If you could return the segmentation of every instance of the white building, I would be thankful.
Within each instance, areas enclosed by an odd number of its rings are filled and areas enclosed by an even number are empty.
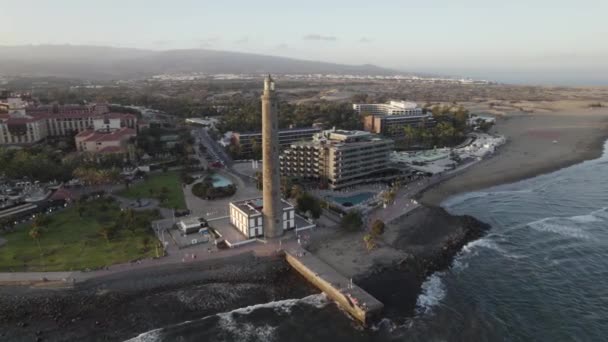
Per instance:
[[[230,203],[230,223],[248,238],[253,238],[264,235],[264,229],[262,213],[263,203],[262,198],[254,198],[256,199],[244,200]],[[295,209],[291,204],[284,200],[281,200],[283,207],[283,213],[282,217],[284,230],[290,230],[295,228]]]
[[[366,131],[347,131],[334,129],[317,134],[312,142],[305,142],[295,143],[280,155],[280,169],[283,176],[327,182],[327,186],[332,189],[337,189],[363,183],[368,183],[389,180],[395,176],[389,164],[389,157],[394,145],[393,140],[381,138]]]
[[[422,115],[422,110],[415,102],[403,101],[396,101],[392,100],[387,103],[379,104],[353,104],[353,109],[359,114],[364,113],[374,115]]]
[[[177,226],[184,234],[188,234],[196,232],[198,232],[202,229],[207,227],[207,222],[203,219],[198,218],[194,217],[196,218],[191,218],[182,220],[178,222]]]

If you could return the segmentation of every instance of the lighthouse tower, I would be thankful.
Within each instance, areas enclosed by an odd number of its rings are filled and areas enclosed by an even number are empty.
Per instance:
[[[263,164],[263,207],[262,212],[265,237],[270,238],[278,237],[283,234],[282,219],[282,208],[280,196],[279,148],[278,139],[278,121],[275,91],[275,85],[273,80],[269,74],[264,81],[264,91],[261,97],[262,105],[262,142]]]

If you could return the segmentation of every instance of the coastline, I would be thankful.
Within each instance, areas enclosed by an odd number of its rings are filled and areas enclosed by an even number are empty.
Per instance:
[[[126,340],[148,331],[252,305],[293,298],[301,298],[318,293],[317,289],[307,283],[280,257],[255,257],[251,252],[222,259],[216,259],[187,264],[157,266],[95,278],[79,283],[72,289],[57,290],[19,286],[0,287],[0,340],[61,341],[90,340]]]
[[[608,110],[586,111],[570,114],[565,112],[529,114],[514,113],[498,119],[494,133],[505,135],[508,141],[496,151],[495,155],[474,165],[462,173],[426,189],[419,196],[420,202],[429,206],[440,206],[445,199],[458,194],[480,190],[500,185],[512,183],[548,173],[586,161],[598,158],[602,155],[604,143],[608,137]]]

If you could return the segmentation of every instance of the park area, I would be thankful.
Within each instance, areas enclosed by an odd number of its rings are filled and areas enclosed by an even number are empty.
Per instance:
[[[162,173],[150,175],[148,178],[141,182],[133,184],[127,189],[117,195],[135,200],[145,198],[151,198],[158,199],[161,207],[172,209],[187,209],[182,188],[182,184],[179,173],[174,171],[171,171]]]
[[[31,223],[17,226],[15,231],[1,235],[6,244],[0,248],[0,271],[64,271],[94,269],[125,262],[157,256],[158,242],[150,227],[150,221],[159,218],[159,213],[154,210],[140,211],[122,210],[112,198],[99,198],[74,205],[56,214],[37,219]]]

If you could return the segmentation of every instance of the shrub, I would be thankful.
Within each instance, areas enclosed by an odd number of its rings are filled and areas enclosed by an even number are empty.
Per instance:
[[[363,225],[361,214],[357,211],[352,211],[343,216],[340,224],[341,228],[351,231],[356,231],[361,230],[361,229]]]
[[[383,234],[385,230],[385,225],[383,221],[378,219],[374,221],[373,225],[372,223],[371,231],[372,235],[377,236],[379,236]]]

